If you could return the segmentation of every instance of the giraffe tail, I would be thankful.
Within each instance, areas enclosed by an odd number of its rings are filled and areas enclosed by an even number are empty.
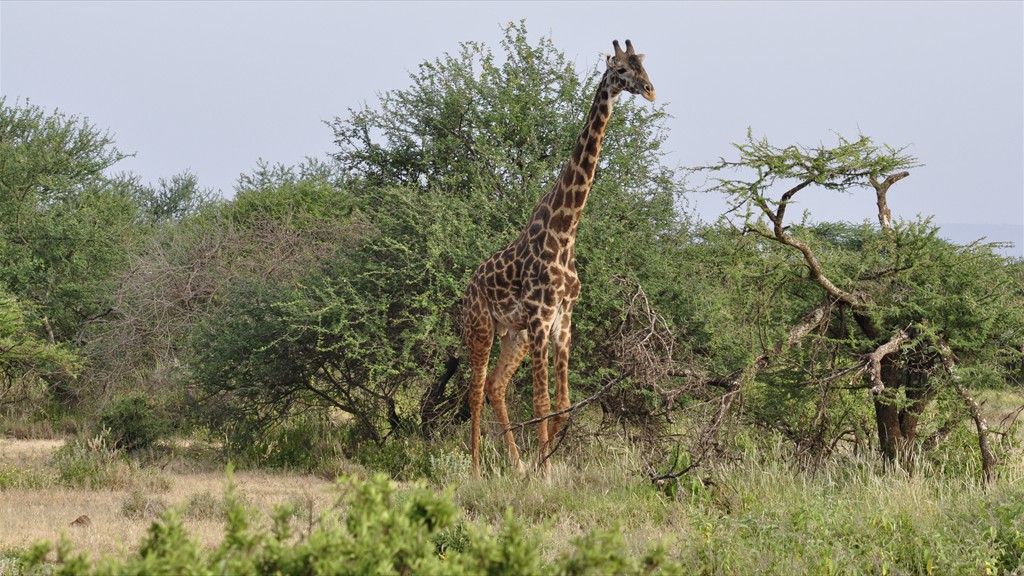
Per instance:
[[[430,386],[421,400],[420,412],[421,420],[421,431],[426,438],[432,438],[435,430],[441,423],[445,415],[454,411],[456,419],[464,419],[459,408],[466,404],[458,390],[455,394],[446,394],[447,384],[457,372],[460,362],[460,354],[449,355],[445,363],[444,372],[436,383]]]

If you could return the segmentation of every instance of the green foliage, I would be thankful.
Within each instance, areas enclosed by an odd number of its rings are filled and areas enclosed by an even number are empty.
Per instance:
[[[342,480],[338,504],[309,519],[299,518],[295,505],[276,508],[268,518],[260,518],[231,487],[222,498],[194,494],[185,505],[162,511],[137,548],[121,558],[87,559],[63,542],[55,546],[42,542],[22,551],[19,564],[20,573],[133,574],[151,573],[286,574],[658,574],[758,573],[929,574],[1012,573],[1021,566],[1024,545],[1018,465],[1013,478],[987,489],[963,476],[924,475],[915,482],[886,482],[879,475],[877,462],[864,458],[830,462],[813,476],[789,466],[781,439],[771,434],[755,439],[745,457],[707,471],[704,496],[668,498],[623,470],[622,461],[584,464],[567,469],[550,484],[501,479],[463,482],[454,493],[439,494],[416,483],[402,487],[380,474],[365,481]],[[213,546],[203,546],[188,533],[183,518],[224,518],[224,538]],[[460,514],[460,507],[495,504],[501,510]],[[197,517],[188,511],[199,500],[213,513]],[[614,509],[629,510],[628,514],[609,514]]]
[[[921,222],[902,223],[896,227],[895,241],[899,255],[909,268],[904,276],[888,285],[887,298],[879,303],[887,325],[920,325],[922,318],[927,325],[919,327],[946,340],[965,366],[987,364],[997,369],[999,356],[1009,353],[1024,339],[1024,282],[1009,260],[998,255],[992,245],[974,243],[964,246],[955,246],[937,237],[939,229],[926,220]],[[997,385],[998,377],[979,382],[987,386]]]
[[[358,445],[353,455],[354,459],[372,471],[385,473],[390,478],[402,481],[430,478],[434,476],[433,460],[432,453],[429,446],[423,442],[412,439],[398,438],[380,445],[365,442]]]
[[[203,558],[202,550],[197,542],[189,536],[177,511],[172,509],[162,514],[160,521],[151,524],[145,537],[139,545],[138,556],[133,563],[119,570],[115,562],[111,562],[105,567],[101,569],[101,573],[162,574],[172,574],[192,571],[197,574]]]
[[[619,574],[642,573],[635,560],[625,553],[623,540],[620,533],[613,530],[603,531],[595,530],[587,534],[576,542],[575,550],[565,558],[562,573],[569,575],[582,575],[598,573]]]
[[[189,496],[185,504],[183,515],[186,519],[196,520],[194,519],[210,520],[223,518],[229,503],[223,498],[215,496],[208,491],[194,493]]]
[[[126,499],[122,502],[121,509],[121,515],[130,520],[148,520],[158,516],[167,509],[167,505],[163,500],[151,496],[139,490],[133,490]]]
[[[888,459],[910,458],[917,435],[937,431],[935,426],[916,427],[933,399],[956,394],[947,384],[953,377],[946,362],[954,364],[958,381],[979,388],[1016,386],[1020,378],[1014,364],[1020,358],[1024,336],[1024,283],[1011,261],[997,255],[992,245],[955,246],[939,237],[939,230],[926,218],[894,222],[884,206],[888,190],[919,163],[901,149],[875,145],[865,136],[853,141],[840,137],[836,146],[780,148],[749,134],[746,142],[736,146],[740,158],[703,168],[714,177],[708,189],[728,196],[746,234],[735,241],[752,247],[729,267],[729,276],[746,269],[744,281],[759,287],[729,312],[745,311],[752,320],[743,331],[756,330],[754,349],[762,354],[755,380],[746,387],[748,413],[765,425],[786,431],[796,444],[816,459],[833,452],[843,437],[863,449],[872,417],[878,420],[879,445]],[[880,225],[837,223],[812,224],[787,218],[787,209],[805,194],[850,192],[864,187],[876,192]],[[886,367],[873,377],[865,357],[899,334],[907,335],[885,359]],[[829,305],[823,321],[812,326],[794,342],[789,332],[823,304]],[[881,380],[887,389],[873,406],[862,401],[862,391]],[[751,365],[748,360],[726,363],[725,374]],[[760,270],[761,279],[751,279]]]
[[[189,348],[192,381],[215,400],[201,404],[201,415],[210,425],[228,427],[232,437],[245,444],[289,416],[314,410],[321,419],[327,409],[342,410],[354,416],[362,435],[380,442],[394,422],[393,395],[401,384],[388,364],[402,345],[386,338],[389,319],[378,296],[359,282],[370,275],[351,268],[368,265],[351,252],[360,244],[367,226],[352,209],[351,191],[335,187],[316,164],[305,167],[299,175],[288,169],[264,169],[247,180],[234,202],[220,209],[218,235],[225,238],[217,258],[204,272],[217,287],[203,305],[209,312],[194,321]]]
[[[37,467],[29,467],[21,466],[14,464],[5,462],[0,464],[0,490],[17,489],[38,489],[47,487],[53,485],[55,480],[54,474],[50,470]]]
[[[169,179],[159,178],[157,187],[143,187],[135,193],[142,212],[147,221],[155,224],[178,221],[198,215],[204,210],[216,204],[218,198],[215,192],[209,189],[200,188],[197,176],[187,171],[173,176]]]
[[[70,439],[54,453],[54,463],[57,469],[59,482],[72,487],[98,489],[122,486],[126,484],[128,475],[127,466],[123,459],[123,453],[112,446],[108,434],[102,433],[94,437],[78,437]]]
[[[852,189],[869,188],[869,177],[884,178],[890,174],[921,166],[916,158],[888,145],[875,145],[870,138],[862,135],[854,142],[837,134],[838,143],[832,147],[823,146],[809,147],[794,145],[780,147],[772,144],[765,138],[755,139],[752,130],[748,130],[746,142],[734,144],[739,156],[734,162],[722,159],[720,163],[702,169],[715,173],[725,171],[739,173],[736,178],[715,177],[714,182],[707,190],[725,194],[731,201],[733,210],[749,205],[748,216],[760,217],[763,209],[773,213],[781,206],[791,201],[792,196],[774,200],[775,186],[812,185],[828,191],[848,192]]]
[[[109,308],[109,297],[116,275],[126,267],[128,248],[138,236],[134,183],[128,180],[110,178],[104,174],[126,155],[114,147],[112,138],[84,120],[58,112],[50,114],[29,103],[12,105],[0,98],[0,181],[3,187],[0,204],[0,281],[17,297],[37,307],[38,317],[53,339],[62,342],[74,341],[86,324]]]
[[[19,351],[5,351],[0,361],[14,364],[6,376],[31,386],[45,383],[44,391],[67,407],[85,398],[90,382],[71,375],[89,367],[86,357],[75,358],[92,327],[113,312],[113,296],[120,275],[128,268],[130,253],[145,232],[139,225],[139,211],[136,197],[139,187],[132,177],[107,175],[126,155],[116,148],[111,136],[83,119],[56,111],[49,113],[27,101],[12,103],[0,96],[0,294],[14,296],[24,319],[16,338],[27,345]],[[52,346],[43,355],[39,342],[46,341]],[[0,330],[6,331],[7,320],[0,320]],[[10,358],[22,354],[27,360]]]
[[[57,484],[73,488],[94,489],[123,489],[128,488],[152,492],[169,489],[169,481],[153,468],[144,468],[136,461],[127,460],[123,450],[114,447],[107,430],[94,436],[80,436],[69,438],[53,455],[52,467],[55,471],[55,480]]]
[[[126,559],[101,558],[93,567],[86,556],[74,553],[67,541],[58,542],[55,565],[46,565],[46,557],[54,547],[44,541],[33,546],[19,557],[22,573],[87,574],[243,574],[264,573],[287,574],[523,574],[559,573],[570,574],[597,573],[635,574],[679,571],[656,552],[649,553],[641,563],[623,553],[621,539],[609,533],[598,533],[580,539],[568,555],[551,563],[542,559],[536,543],[519,520],[509,514],[497,533],[465,526],[450,499],[417,486],[398,494],[396,485],[379,475],[368,482],[348,481],[342,483],[341,513],[323,516],[309,535],[296,541],[289,525],[293,512],[285,507],[274,513],[270,529],[257,527],[252,511],[245,508],[230,488],[226,497],[225,537],[219,546],[206,550],[190,537],[177,510],[167,510],[150,527],[137,552]]]
[[[171,422],[160,406],[153,402],[149,396],[136,393],[116,399],[100,413],[98,421],[99,430],[105,430],[114,447],[128,452],[151,448],[155,443],[168,435],[171,431]]]
[[[257,432],[243,424],[223,427],[227,433],[225,450],[227,458],[234,463],[244,467],[313,472],[326,472],[340,457],[340,446],[345,435],[345,428],[308,414],[293,417]]]
[[[65,345],[52,345],[39,336],[40,326],[31,324],[25,309],[15,296],[9,294],[0,289],[0,405],[16,403],[29,398],[41,388],[41,379],[56,375],[72,376],[80,367],[79,357]]]
[[[488,229],[520,228],[543,185],[553,180],[582,126],[593,86],[582,83],[568,58],[556,50],[549,38],[532,47],[528,41],[524,24],[508,24],[502,44],[504,60],[500,65],[489,47],[475,42],[462,43],[458,53],[422,63],[410,77],[412,84],[408,89],[387,92],[380,97],[380,110],[362,109],[332,123],[340,150],[336,157],[344,170],[353,172],[380,187],[394,186],[418,188],[426,192],[443,190],[457,198],[475,200],[480,211],[478,222]],[[513,212],[515,217],[509,223],[506,212]],[[514,203],[513,209],[495,207]]]

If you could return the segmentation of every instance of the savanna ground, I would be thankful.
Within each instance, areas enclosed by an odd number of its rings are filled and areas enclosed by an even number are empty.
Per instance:
[[[0,490],[0,540],[5,550],[22,549],[39,540],[57,541],[63,534],[79,550],[88,552],[91,556],[112,555],[124,556],[136,548],[152,522],[167,508],[178,506],[183,509],[183,520],[191,534],[206,545],[214,545],[223,538],[223,498],[227,485],[226,470],[183,460],[156,462],[144,465],[134,462],[115,462],[107,464],[105,487],[69,486],[61,482],[59,470],[55,470],[54,454],[65,442],[61,440],[18,440],[0,438],[0,476],[28,486]],[[333,502],[331,481],[309,475],[241,471],[233,473],[233,483],[248,505],[264,511],[287,502],[301,503],[306,509],[323,509]],[[83,514],[90,519],[88,527],[71,526]]]
[[[509,521],[520,524],[544,567],[581,554],[580,549],[634,558],[663,557],[663,573],[750,574],[1019,574],[1024,546],[1024,468],[1018,449],[1007,452],[992,486],[982,485],[979,464],[971,458],[949,460],[922,457],[915,474],[883,470],[876,455],[847,456],[811,469],[795,465],[783,441],[740,430],[733,439],[736,450],[731,456],[659,489],[648,480],[653,453],[621,439],[582,436],[585,422],[555,457],[551,482],[511,474],[499,443],[492,435],[485,443],[485,478],[473,480],[465,448],[458,438],[432,444],[402,443],[376,458],[380,468],[400,471],[394,485],[396,499],[423,486],[456,506],[457,522],[432,536],[439,556],[464,546],[474,529],[498,534]],[[21,573],[16,558],[41,540],[66,540],[75,552],[85,552],[90,559],[137,557],[140,543],[166,510],[175,510],[190,537],[206,550],[223,544],[229,483],[238,502],[253,511],[254,525],[269,527],[274,510],[290,505],[291,541],[301,541],[351,504],[339,497],[360,482],[368,482],[378,470],[339,456],[316,474],[238,469],[230,472],[214,442],[178,441],[141,457],[126,458],[95,440],[38,440],[3,438],[0,449],[0,574]],[[88,526],[71,526],[81,514],[90,517]],[[993,419],[1002,409],[990,408]]]

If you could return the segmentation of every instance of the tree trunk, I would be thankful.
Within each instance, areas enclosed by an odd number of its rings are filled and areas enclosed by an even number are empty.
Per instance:
[[[902,457],[909,472],[913,475],[915,460],[916,434],[919,421],[922,414],[936,393],[936,389],[930,386],[926,374],[919,372],[912,372],[907,378],[906,395],[908,402],[906,407],[900,411],[900,425],[903,436],[903,452]]]
[[[924,373],[916,372],[909,374],[904,374],[898,365],[888,356],[881,360],[880,376],[885,386],[884,390],[874,398],[875,412],[880,451],[884,457],[887,465],[902,465],[909,473],[913,474],[917,431],[920,417],[935,394],[935,389],[930,386]],[[903,388],[907,401],[901,409],[896,400],[899,389]]]
[[[900,420],[900,411],[897,404],[897,391],[900,387],[898,367],[890,357],[886,356],[881,359],[881,368],[878,375],[884,385],[884,390],[874,395],[875,418],[878,431],[879,448],[884,458],[887,466],[898,464],[902,451],[904,435]]]

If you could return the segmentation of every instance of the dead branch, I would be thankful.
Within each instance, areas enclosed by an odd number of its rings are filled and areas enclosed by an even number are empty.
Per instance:
[[[1012,412],[1008,413],[1002,420],[998,426],[1003,430],[1007,430],[1013,427],[1022,412],[1024,412],[1024,405],[1021,405]]]
[[[903,343],[910,339],[910,333],[905,329],[897,333],[888,341],[866,356],[868,364],[867,369],[870,378],[874,385],[871,389],[872,394],[878,395],[885,389],[885,385],[881,375],[881,360],[890,354],[898,352]]]
[[[725,388],[726,392],[719,398],[719,406],[711,420],[704,428],[694,447],[689,465],[681,471],[671,471],[658,475],[650,474],[650,480],[655,483],[669,479],[676,479],[702,464],[718,445],[719,430],[729,412],[734,401],[741,397],[745,385],[771,364],[775,357],[793,349],[809,333],[824,326],[835,304],[834,300],[826,299],[803,317],[772,350],[763,352],[746,367],[725,377],[719,376],[712,377],[688,371],[680,371],[681,374],[693,374],[701,381]]]
[[[875,175],[870,175],[869,180],[876,192],[879,222],[882,230],[887,236],[891,234],[892,230],[892,221],[891,212],[887,205],[887,193],[889,188],[895,183],[909,176],[910,172],[903,172],[890,175],[880,183]]]
[[[624,310],[624,318],[618,329],[618,333],[613,345],[615,355],[621,365],[644,385],[650,386],[664,380],[672,367],[675,338],[666,320],[654,309],[641,285],[637,282],[617,276],[615,281],[624,287],[628,284],[635,284],[635,288]]]
[[[569,418],[560,430],[560,434],[569,426],[569,422],[572,418],[573,412],[591,403],[599,398],[617,384],[631,375],[627,373],[623,373],[607,382],[604,386],[593,395],[562,410],[560,410],[516,424],[498,432],[498,435],[503,435],[508,432],[513,432],[529,425],[540,423],[556,416],[568,413]]]
[[[979,448],[981,453],[983,470],[983,480],[986,486],[990,485],[994,479],[994,470],[997,460],[988,443],[989,428],[987,422],[982,413],[979,405],[961,384],[956,368],[954,354],[947,344],[939,339],[936,343],[942,353],[942,360],[943,366],[957,392],[961,397],[970,412],[977,431]]]
[[[569,413],[568,417],[558,432],[551,448],[540,461],[540,465],[544,464],[559,448],[573,422],[578,410],[595,401],[617,384],[630,375],[624,373],[609,381],[593,395],[562,410],[556,411],[544,416],[538,417],[513,425],[506,429],[499,431],[498,435],[503,435],[508,432],[515,431],[527,426],[540,423],[559,415]]]
[[[797,325],[793,327],[789,333],[785,346],[785,350],[791,349],[797,345],[801,339],[815,329],[821,326],[830,313],[833,307],[833,302],[826,300],[806,314]],[[781,349],[777,349],[777,352],[781,352]],[[779,347],[781,348],[781,341]]]

